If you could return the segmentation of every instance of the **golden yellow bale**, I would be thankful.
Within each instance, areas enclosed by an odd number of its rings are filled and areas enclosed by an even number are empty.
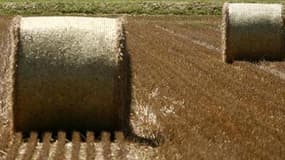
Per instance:
[[[119,125],[119,115],[124,106],[124,95],[126,87],[124,69],[125,58],[122,52],[122,43],[123,33],[121,20],[117,18],[66,17],[19,17],[14,20],[13,30],[16,31],[12,35],[16,35],[15,44],[9,52],[15,60],[15,65],[9,68],[12,73],[9,78],[14,80],[13,86],[9,84],[13,91],[11,100],[13,112],[13,123],[15,131],[29,131],[34,130],[39,131],[52,130],[115,130]]]

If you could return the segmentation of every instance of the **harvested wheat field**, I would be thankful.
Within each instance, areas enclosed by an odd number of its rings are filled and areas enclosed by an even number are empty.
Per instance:
[[[59,132],[58,134],[44,133],[32,133],[28,136],[17,133],[11,140],[4,126],[0,131],[0,157],[7,159],[44,159],[48,157],[52,159],[108,159],[233,159],[285,159],[285,62],[264,61],[254,62],[236,61],[232,64],[226,64],[222,61],[221,42],[221,17],[203,16],[130,16],[126,18],[125,30],[126,34],[126,47],[130,60],[130,64],[132,91],[132,99],[130,107],[130,127],[124,131],[125,135],[120,131],[114,134],[102,133],[69,133]],[[0,125],[5,126],[3,121]]]

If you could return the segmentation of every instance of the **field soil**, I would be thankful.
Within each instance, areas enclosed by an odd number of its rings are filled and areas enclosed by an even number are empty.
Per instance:
[[[32,132],[29,139],[22,140],[21,135],[15,134],[13,140],[4,140],[1,136],[6,134],[4,128],[0,130],[0,157],[23,159],[38,159],[49,156],[55,159],[67,159],[71,157],[75,159],[103,159],[115,158],[120,159],[285,159],[285,62],[274,62],[262,61],[253,63],[244,61],[235,62],[231,64],[222,63],[221,44],[220,17],[206,16],[128,16],[125,24],[127,50],[130,57],[132,79],[132,98],[130,122],[132,134],[124,136],[121,132],[115,134],[115,140],[111,142],[108,133],[103,133],[100,139],[94,139],[91,132],[86,134],[72,133],[73,141],[67,141],[65,134],[61,132],[55,137],[45,133],[42,142],[37,142],[38,135]],[[80,144],[80,139],[87,141]],[[52,138],[54,143],[49,143]]]

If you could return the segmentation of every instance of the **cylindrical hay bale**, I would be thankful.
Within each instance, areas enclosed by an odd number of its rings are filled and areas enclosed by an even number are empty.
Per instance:
[[[224,61],[230,63],[236,60],[248,60],[252,61],[264,59],[273,60],[281,60],[284,56],[284,39],[283,35],[284,27],[283,29],[282,9],[282,5],[278,4],[261,4],[239,3],[225,3],[223,7],[223,18],[222,39],[222,43],[223,57]]]
[[[120,19],[114,18],[69,17],[27,17],[20,18],[18,32],[19,43],[16,47],[16,59],[15,80],[13,112],[14,118],[14,129],[17,131],[29,131],[34,130],[38,131],[51,130],[114,130],[118,125],[118,117],[123,104],[122,94],[124,75],[121,68],[124,62],[124,57],[121,51],[122,25]]]

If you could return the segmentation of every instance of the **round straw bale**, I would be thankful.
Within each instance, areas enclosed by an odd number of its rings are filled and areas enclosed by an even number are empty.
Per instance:
[[[282,13],[282,5],[278,4],[262,4],[240,3],[225,3],[223,7],[222,47],[223,53],[223,60],[230,63],[235,60],[248,60],[252,61],[264,59],[273,60],[281,60],[284,56],[284,33]]]
[[[13,111],[14,119],[14,129],[18,131],[70,130],[113,130],[117,128],[118,124],[118,117],[123,104],[123,95],[122,95],[124,75],[121,68],[124,62],[124,57],[121,51],[122,33],[122,24],[120,19],[114,18],[69,17],[26,17],[20,19],[18,33],[19,42],[16,48],[16,61]]]

